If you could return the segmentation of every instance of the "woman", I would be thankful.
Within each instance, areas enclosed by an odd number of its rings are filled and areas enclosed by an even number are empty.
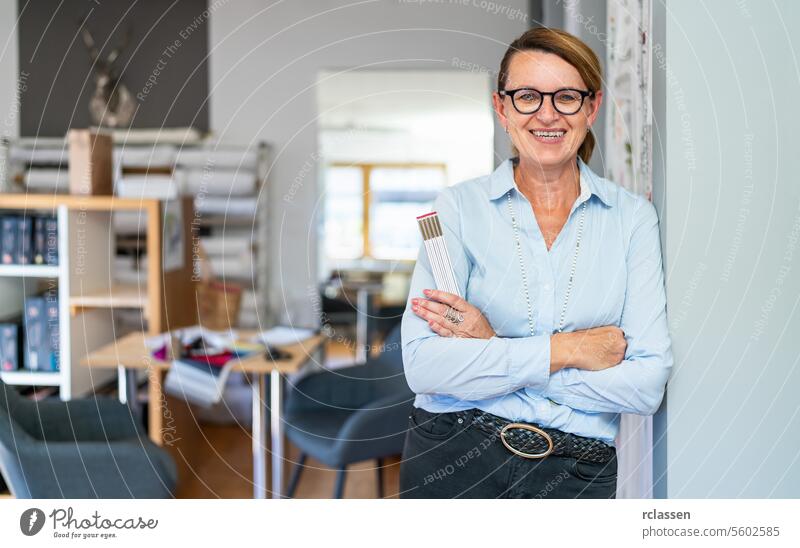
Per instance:
[[[527,32],[510,45],[501,63],[493,106],[513,145],[517,157],[502,163],[492,174],[446,189],[435,202],[462,298],[436,290],[427,254],[420,253],[402,326],[404,368],[409,385],[417,395],[401,464],[401,497],[501,497],[614,498],[616,489],[617,464],[614,443],[621,413],[653,414],[659,407],[673,361],[667,327],[658,222],[653,204],[596,175],[587,166],[595,144],[591,131],[602,101],[600,64],[591,49],[574,36],[558,30],[538,28]]]

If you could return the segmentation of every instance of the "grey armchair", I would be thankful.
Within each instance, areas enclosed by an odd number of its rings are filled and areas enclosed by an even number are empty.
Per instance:
[[[342,498],[347,465],[364,460],[377,459],[378,496],[383,497],[382,467],[384,457],[401,454],[408,420],[414,397],[405,380],[400,345],[400,328],[398,324],[387,336],[382,353],[376,358],[370,359],[364,365],[316,373],[301,380],[288,395],[286,405],[286,434],[289,440],[300,449],[301,453],[293,471],[287,492],[289,498],[294,495],[308,455],[338,471],[333,498]]]
[[[68,401],[31,401],[18,394],[16,390],[0,381],[0,469],[13,495],[18,498],[168,498],[174,493],[177,477],[175,463],[166,451],[152,443],[138,420],[126,406],[112,399],[99,397]]]

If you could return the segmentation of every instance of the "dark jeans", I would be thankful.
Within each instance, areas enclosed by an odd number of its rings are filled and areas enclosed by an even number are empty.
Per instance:
[[[497,437],[470,425],[472,412],[468,412],[466,418],[455,413],[433,413],[415,407],[411,415],[402,458],[400,473],[400,498],[615,498],[617,479],[617,455],[605,463],[595,463],[562,456],[550,456],[540,459],[529,459],[512,454]]]

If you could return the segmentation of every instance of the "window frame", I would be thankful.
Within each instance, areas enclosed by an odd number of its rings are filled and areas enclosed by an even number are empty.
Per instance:
[[[447,164],[442,162],[327,162],[325,168],[326,170],[332,168],[360,168],[362,172],[362,188],[363,192],[362,217],[362,238],[363,250],[361,256],[350,260],[375,260],[379,261],[394,260],[406,261],[404,259],[390,259],[373,257],[370,242],[370,216],[372,201],[370,189],[372,171],[376,169],[436,169],[441,170],[446,182],[447,178]],[[329,259],[340,260],[340,258],[332,257],[325,257]]]

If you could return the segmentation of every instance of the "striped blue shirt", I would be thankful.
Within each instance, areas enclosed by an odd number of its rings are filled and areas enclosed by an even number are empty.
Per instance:
[[[597,175],[579,158],[580,194],[549,252],[528,200],[516,189],[511,159],[504,162],[491,174],[444,189],[435,202],[461,295],[482,311],[497,335],[488,340],[439,337],[411,309],[410,298],[424,298],[423,289],[436,287],[428,258],[423,245],[415,267],[402,326],[403,362],[408,383],[416,395],[415,405],[432,412],[448,412],[476,408],[515,421],[529,422],[613,443],[619,428],[620,413],[651,415],[658,409],[673,362],[666,313],[666,303],[657,213],[651,202]],[[550,337],[560,321],[578,230],[580,207],[586,201],[585,222],[573,285],[565,317],[564,332],[609,325],[619,326],[625,333],[627,348],[623,362],[603,371],[584,371],[570,366],[550,375]],[[521,270],[507,200],[510,191],[519,228],[535,330],[531,336]]]

